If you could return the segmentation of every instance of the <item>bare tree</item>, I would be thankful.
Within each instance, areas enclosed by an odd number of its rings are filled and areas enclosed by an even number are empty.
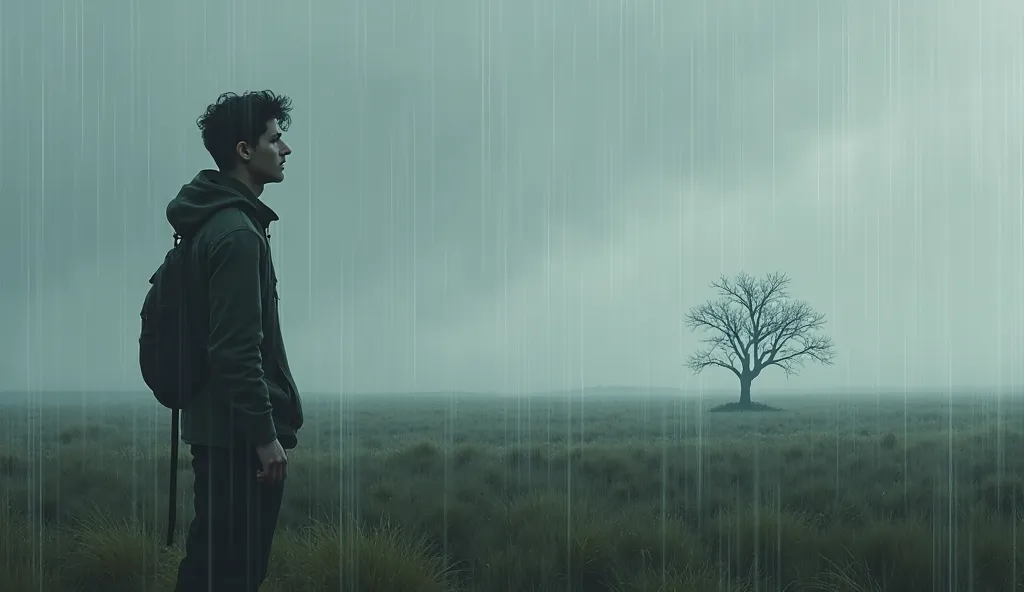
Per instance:
[[[690,356],[686,364],[696,374],[713,365],[732,372],[740,381],[740,405],[750,405],[751,382],[770,366],[778,366],[790,377],[810,359],[831,366],[835,353],[831,339],[819,332],[824,324],[824,314],[815,312],[807,303],[791,299],[786,290],[790,279],[783,274],[773,273],[760,280],[741,272],[734,280],[723,277],[710,285],[719,293],[719,298],[694,307],[685,317],[689,329],[710,331],[711,335],[703,340],[706,347]]]

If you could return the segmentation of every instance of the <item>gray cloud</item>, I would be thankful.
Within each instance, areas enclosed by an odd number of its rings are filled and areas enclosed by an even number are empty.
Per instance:
[[[301,386],[313,390],[540,389],[595,384],[730,385],[728,375],[687,376],[680,363],[698,341],[680,323],[685,310],[710,295],[706,286],[718,273],[784,271],[793,277],[793,292],[827,313],[840,356],[833,368],[809,368],[792,387],[993,385],[1021,380],[1013,360],[1021,350],[1022,228],[1021,208],[1022,48],[1018,25],[1024,9],[1013,2],[957,3],[664,2],[395,2],[256,4],[234,14],[230,2],[131,5],[130,12],[33,2],[3,4],[1,191],[8,215],[0,222],[3,376],[0,387],[131,388],[140,384],[134,362],[138,310],[149,273],[171,241],[162,207],[198,168],[210,166],[193,121],[224,89],[273,88],[295,98],[290,177],[265,195],[283,219],[272,231],[280,272],[286,335]],[[765,388],[788,385],[780,373],[759,379]]]

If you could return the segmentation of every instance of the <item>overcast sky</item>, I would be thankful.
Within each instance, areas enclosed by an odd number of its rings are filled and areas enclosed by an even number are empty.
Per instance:
[[[838,352],[834,367],[809,367],[797,378],[772,368],[755,383],[756,388],[995,387],[1021,383],[1024,322],[1024,3],[1013,0],[828,1],[390,0],[115,2],[111,0],[4,0],[0,7],[0,204],[0,389],[140,389],[137,356],[139,311],[150,274],[172,242],[163,209],[180,187],[211,162],[194,121],[220,92],[267,88],[293,97],[288,177],[263,195],[282,217],[271,230],[281,287],[285,340],[300,389],[308,391],[461,390],[526,391],[596,385],[731,387],[736,379],[721,369],[694,378],[682,363],[700,340],[682,325],[686,310],[711,296],[708,284],[721,273],[783,271],[792,277],[792,293],[825,313]]]

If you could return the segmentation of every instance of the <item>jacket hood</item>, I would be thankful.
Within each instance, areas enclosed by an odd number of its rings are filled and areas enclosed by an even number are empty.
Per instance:
[[[235,178],[215,170],[202,170],[188,183],[182,186],[178,193],[169,203],[166,209],[166,218],[177,234],[187,236],[193,233],[215,213],[227,207],[236,207],[250,214],[265,229],[270,223],[279,219],[276,213],[268,206],[259,200],[245,184]]]

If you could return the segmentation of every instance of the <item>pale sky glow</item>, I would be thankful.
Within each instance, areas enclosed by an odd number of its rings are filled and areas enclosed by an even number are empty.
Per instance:
[[[993,388],[1020,386],[1024,336],[1024,5],[1017,1],[790,2],[416,1],[248,2],[190,0],[168,3],[5,0],[0,9],[0,204],[0,389],[142,389],[136,360],[140,308],[150,274],[172,242],[163,209],[182,184],[211,163],[194,121],[219,92],[269,88],[294,99],[287,178],[263,196],[283,219],[271,229],[281,287],[284,331],[296,380],[303,391],[545,390],[604,385],[734,388],[736,379],[722,369],[693,378],[682,364],[700,340],[683,326],[684,312],[713,294],[707,285],[721,273],[782,271],[792,278],[791,293],[825,313],[838,355],[834,367],[810,366],[796,379],[768,369],[753,389]]]

